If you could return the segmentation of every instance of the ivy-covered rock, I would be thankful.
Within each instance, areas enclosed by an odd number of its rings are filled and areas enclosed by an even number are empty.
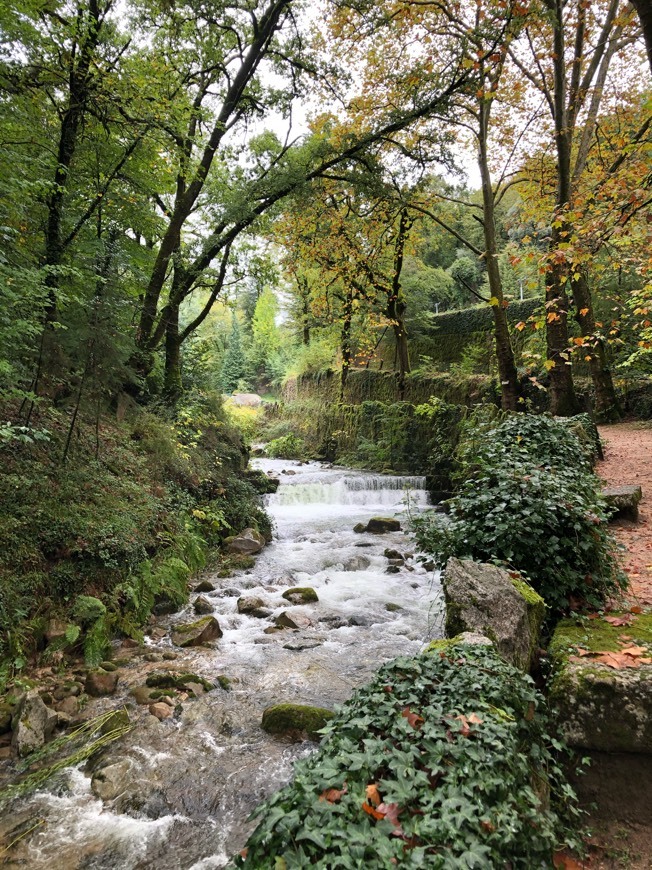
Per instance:
[[[494,642],[499,653],[505,660],[524,671],[529,672],[538,645],[545,612],[545,604],[542,598],[524,581],[508,571],[493,565],[452,558],[447,563],[442,579],[446,603],[446,632],[450,638],[467,631],[479,633],[487,636]]]
[[[172,633],[172,640],[175,645],[182,647],[198,646],[212,641],[222,637],[222,631],[217,620],[212,616],[205,616],[195,622],[176,626]]]
[[[262,726],[265,731],[274,735],[297,736],[305,734],[311,739],[318,740],[320,736],[318,733],[334,715],[332,711],[325,708],[307,705],[285,703],[271,706],[264,710],[262,718]]]
[[[623,620],[618,626],[601,619],[593,620],[588,624],[570,619],[562,620],[556,627],[549,650],[554,671],[549,684],[550,702],[558,717],[560,729],[569,744],[580,749],[620,752],[652,753],[652,614],[643,614],[637,617],[613,614],[611,618]],[[632,640],[622,641],[623,634]]]
[[[264,870],[281,867],[391,868],[396,867],[452,868],[551,867],[553,850],[574,837],[569,829],[578,816],[573,795],[552,753],[557,744],[547,731],[546,705],[529,678],[503,661],[492,646],[450,643],[450,647],[415,658],[399,658],[384,666],[369,685],[357,691],[329,724],[319,751],[296,764],[294,781],[262,804],[254,813],[259,823],[235,866]]]

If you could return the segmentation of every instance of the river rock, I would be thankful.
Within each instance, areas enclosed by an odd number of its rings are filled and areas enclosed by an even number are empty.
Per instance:
[[[133,785],[135,762],[129,758],[123,758],[95,771],[91,780],[91,791],[95,796],[104,801],[111,801],[128,790]]]
[[[215,685],[208,680],[192,672],[167,672],[165,673],[152,673],[147,676],[146,682],[147,686],[156,689],[176,689],[180,691],[186,689],[191,685],[200,684],[205,691],[211,691]]]
[[[173,709],[165,702],[160,701],[154,703],[149,706],[149,710],[150,714],[156,717],[160,721],[171,717],[173,713]]]
[[[212,616],[206,616],[192,623],[179,625],[175,626],[172,632],[172,642],[179,647],[184,647],[199,646],[222,637],[222,631],[217,620]]]
[[[366,532],[367,528],[366,524],[362,523],[358,523],[353,527],[353,531],[358,534]]]
[[[399,521],[393,518],[383,517],[373,517],[368,522],[365,531],[372,534],[382,534],[401,530],[401,525]]]
[[[284,703],[271,706],[264,710],[262,718],[262,728],[270,734],[297,737],[306,734],[310,739],[319,740],[320,736],[317,732],[326,725],[333,716],[333,712],[325,708],[306,705]]]
[[[239,597],[241,594],[241,590],[234,587],[223,588],[219,593],[219,597],[222,598]]]
[[[238,613],[245,615],[257,616],[261,610],[265,612],[265,615],[269,615],[270,611],[266,610],[264,606],[265,603],[262,598],[255,596],[243,596],[237,599],[237,607]]]
[[[54,708],[58,712],[63,713],[69,716],[74,716],[79,712],[80,704],[78,697],[70,695],[66,697],[57,703]]]
[[[202,596],[198,596],[195,600],[193,604],[193,609],[196,614],[212,614],[214,609],[213,606],[209,600]]]
[[[57,713],[46,706],[36,690],[31,690],[23,696],[14,713],[12,745],[19,756],[23,757],[42,747],[56,726],[57,718]]]
[[[607,487],[602,490],[602,494],[611,513],[610,520],[621,519],[627,519],[635,522],[638,521],[639,504],[642,498],[642,490],[640,486],[616,486],[612,487]]]
[[[385,573],[390,574],[396,574],[400,573],[400,567],[396,565],[391,565],[391,564],[386,567],[385,572]]]
[[[196,593],[203,593],[214,592],[215,588],[214,584],[207,580],[203,580],[195,586],[193,591]]]
[[[138,705],[148,705],[151,701],[151,695],[154,690],[145,686],[137,686],[130,689],[130,693]]]
[[[286,611],[282,611],[274,620],[275,624],[278,628],[305,629],[312,626],[312,621],[302,614],[294,612],[291,614]]]
[[[488,636],[494,643],[500,655],[507,661],[525,671],[529,671],[538,646],[545,609],[544,600],[524,582],[511,576],[509,572],[496,566],[451,558],[447,563],[442,579],[446,605],[446,633],[450,638],[469,631]]]
[[[102,671],[90,671],[87,676],[85,684],[85,692],[92,697],[99,697],[111,695],[116,691],[118,680],[118,672],[113,672],[109,673]]]
[[[266,542],[262,534],[253,528],[247,528],[236,536],[227,539],[227,550],[231,553],[246,555],[256,555],[262,550]]]
[[[319,601],[316,591],[311,587],[294,587],[283,592],[282,597],[291,603],[297,605],[312,603]]]
[[[403,555],[398,550],[390,548],[386,548],[384,551],[384,555],[387,559],[392,560],[399,560],[403,561],[404,559]]]
[[[367,556],[361,555],[356,555],[347,560],[343,567],[347,571],[360,571],[365,570],[371,565],[371,561]]]

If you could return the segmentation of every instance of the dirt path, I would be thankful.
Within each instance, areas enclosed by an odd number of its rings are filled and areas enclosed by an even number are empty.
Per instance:
[[[619,542],[625,549],[623,563],[631,584],[627,599],[644,607],[652,607],[652,428],[645,428],[639,423],[625,423],[600,427],[600,434],[605,446],[605,460],[599,463],[596,470],[599,476],[610,485],[640,485],[643,493],[638,523],[622,520],[611,527]]]

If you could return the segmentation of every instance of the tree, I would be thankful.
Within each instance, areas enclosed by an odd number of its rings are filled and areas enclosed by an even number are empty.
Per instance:
[[[247,367],[246,358],[242,344],[242,336],[239,322],[235,310],[232,315],[231,331],[228,344],[223,359],[221,373],[221,380],[222,388],[225,393],[231,393],[235,391],[246,374]]]

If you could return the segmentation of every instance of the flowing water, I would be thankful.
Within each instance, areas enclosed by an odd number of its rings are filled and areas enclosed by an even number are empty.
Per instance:
[[[175,661],[149,666],[149,670],[193,671],[213,681],[221,674],[231,679],[231,692],[219,688],[186,703],[180,717],[159,722],[144,707],[132,708],[139,725],[93,764],[116,786],[110,800],[101,801],[91,788],[93,771],[83,766],[64,771],[48,788],[14,805],[10,822],[18,832],[36,825],[4,858],[6,866],[34,868],[119,868],[123,870],[159,866],[197,870],[226,867],[230,856],[241,849],[253,825],[246,820],[255,805],[291,778],[292,762],[314,749],[313,742],[293,743],[268,736],[260,728],[261,712],[270,704],[287,701],[331,707],[348,699],[354,688],[366,682],[382,663],[400,654],[416,654],[428,640],[441,635],[439,579],[412,556],[412,540],[402,532],[378,535],[353,533],[353,526],[377,515],[405,518],[406,508],[415,513],[428,503],[422,479],[375,475],[282,460],[258,460],[255,465],[282,479],[278,492],[269,498],[268,510],[275,522],[275,539],[259,556],[254,568],[223,580],[211,578],[217,589],[208,595],[224,634],[214,649],[183,650]],[[235,603],[241,594],[259,596],[273,613],[267,620],[239,614]],[[284,611],[306,615],[311,622],[304,629],[267,633],[275,616]],[[280,596],[290,586],[312,586],[320,601],[294,608]],[[144,682],[143,665],[136,662],[123,670],[120,686]],[[397,573],[387,573],[386,547],[409,555]],[[154,652],[172,649],[167,637],[151,644]],[[188,612],[169,617],[167,623],[190,621]]]

